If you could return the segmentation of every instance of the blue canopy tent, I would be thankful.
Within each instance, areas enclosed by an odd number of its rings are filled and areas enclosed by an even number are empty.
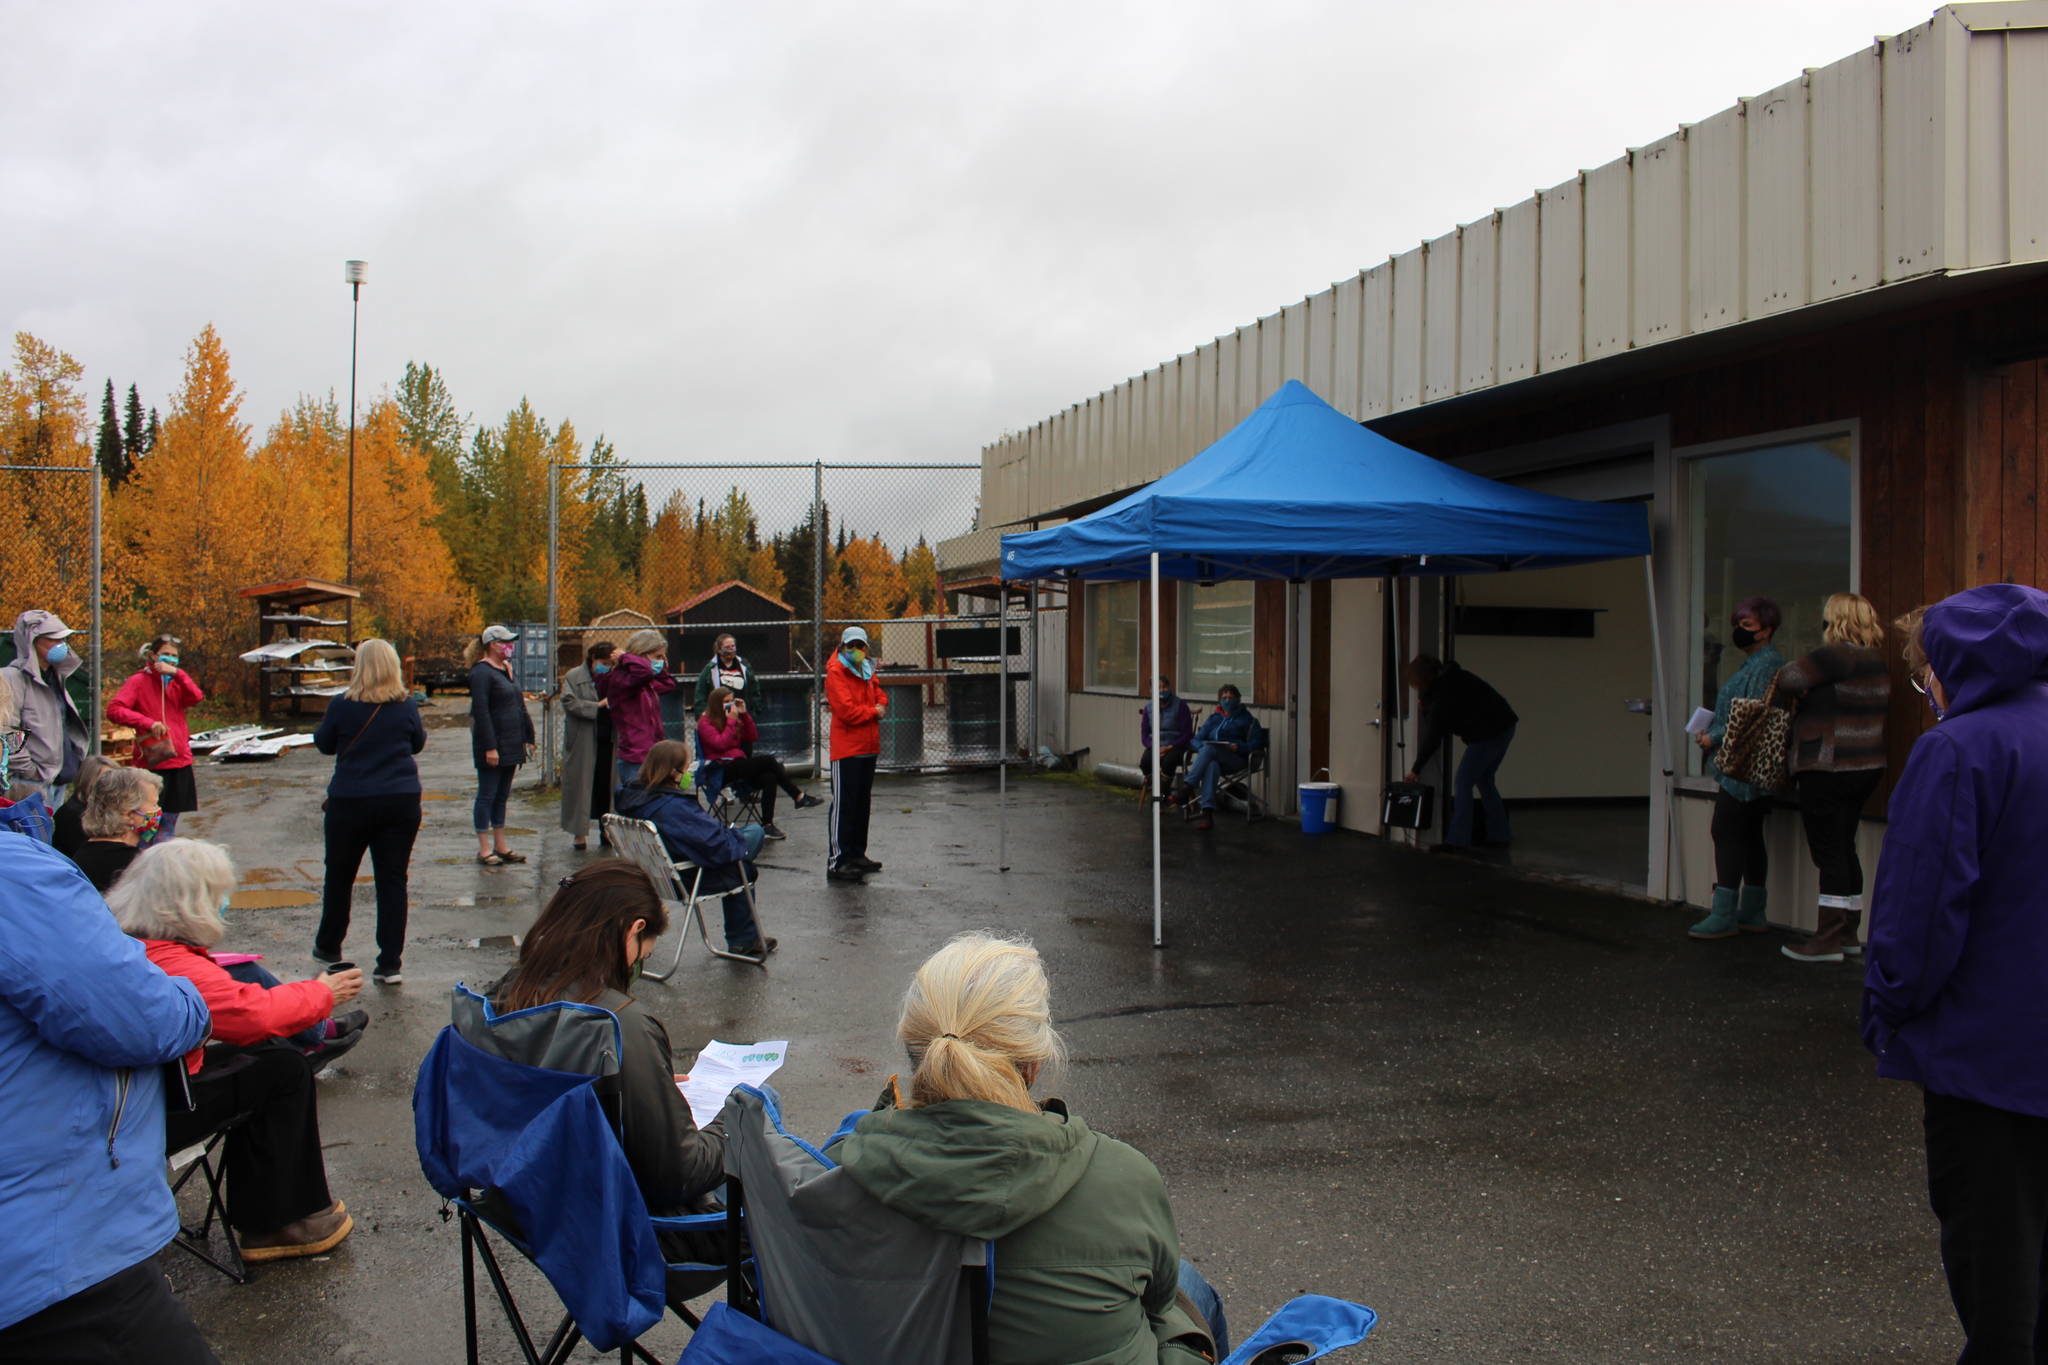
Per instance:
[[[1192,581],[1437,576],[1565,566],[1628,557],[1648,558],[1651,547],[1646,507],[1640,504],[1591,503],[1519,488],[1455,468],[1383,438],[1331,407],[1304,385],[1291,379],[1227,434],[1184,465],[1106,508],[1058,527],[1002,536],[999,575],[1004,581],[1041,579],[1150,580],[1152,673],[1160,675],[1158,593],[1161,579]],[[1158,800],[1153,801],[1155,946],[1163,944]],[[1154,797],[1160,795],[1161,765],[1153,764]],[[1659,695],[1663,695],[1661,647],[1656,645]],[[1651,595],[1653,637],[1657,636],[1655,591]]]

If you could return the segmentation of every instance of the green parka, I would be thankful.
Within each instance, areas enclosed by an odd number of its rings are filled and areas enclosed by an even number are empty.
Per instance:
[[[995,1243],[995,1290],[989,1326],[993,1365],[1195,1365],[1213,1358],[1206,1329],[1177,1297],[1180,1253],[1162,1178],[1146,1157],[1122,1142],[1096,1134],[1055,1100],[1034,1114],[990,1102],[960,1100],[909,1109],[876,1109],[829,1153],[867,1193],[918,1223]]]

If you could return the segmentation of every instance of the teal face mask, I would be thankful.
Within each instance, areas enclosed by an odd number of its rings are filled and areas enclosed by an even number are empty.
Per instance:
[[[46,656],[46,664],[53,666],[59,665],[71,658],[72,652],[67,642],[60,641],[51,647]]]
[[[664,673],[668,662],[664,659],[656,659],[651,661],[650,665],[652,672],[658,675]]]
[[[597,663],[592,666],[593,675],[602,676],[608,674],[611,670],[611,665],[603,663]]]

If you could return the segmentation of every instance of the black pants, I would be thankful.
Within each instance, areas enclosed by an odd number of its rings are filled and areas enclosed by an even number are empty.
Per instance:
[[[1941,1253],[1953,1303],[1968,1341],[1958,1365],[2041,1365],[2048,1360],[2048,1118],[2022,1114],[1928,1091],[1924,1096],[1924,1128],[1927,1152],[1930,1203],[1940,1223]]]
[[[162,1272],[147,1259],[0,1330],[0,1360],[50,1365],[125,1365],[146,1360],[156,1365],[221,1365]]]
[[[590,806],[590,819],[597,823],[603,840],[603,816],[612,810],[612,796],[617,780],[614,764],[613,732],[607,723],[598,727],[596,743],[596,760],[592,775]]]
[[[295,1049],[276,1042],[245,1048],[218,1045],[207,1048],[205,1067],[190,1079],[194,1108],[188,1112],[174,1108],[166,1112],[166,1147],[171,1152],[205,1139],[237,1115],[250,1114],[251,1118],[231,1131],[224,1144],[227,1218],[237,1231],[247,1234],[266,1234],[331,1206],[319,1136],[313,1066]]]
[[[1841,898],[1842,908],[1851,908],[1849,903],[1864,891],[1864,876],[1856,845],[1856,833],[1865,804],[1883,777],[1882,768],[1848,772],[1802,772],[1795,779],[1802,820],[1810,852],[1819,874],[1819,891],[1823,904],[1832,904],[1829,898]]]
[[[833,760],[831,764],[831,805],[828,813],[829,839],[829,867],[844,868],[867,854],[870,808],[877,755],[870,754]]]
[[[325,818],[326,869],[322,916],[315,937],[315,951],[323,956],[339,957],[349,927],[354,882],[366,849],[372,860],[377,908],[377,971],[399,971],[406,942],[409,858],[421,823],[421,797],[412,795],[330,798]]]
[[[728,782],[736,781],[746,783],[761,794],[761,811],[764,822],[773,823],[777,791],[784,791],[793,799],[802,793],[788,776],[779,758],[771,754],[760,754],[725,760],[720,763]]]
[[[1166,791],[1171,792],[1177,775],[1191,752],[1191,745],[1173,745],[1164,750],[1162,785]],[[1147,779],[1146,790],[1150,790],[1153,755],[1154,751],[1148,747],[1141,754],[1138,766]]]
[[[1710,830],[1714,850],[1715,886],[1735,889],[1745,884],[1760,887],[1766,884],[1768,873],[1768,852],[1764,831],[1773,804],[1768,796],[1746,802],[1738,800],[1724,790],[1716,790]]]

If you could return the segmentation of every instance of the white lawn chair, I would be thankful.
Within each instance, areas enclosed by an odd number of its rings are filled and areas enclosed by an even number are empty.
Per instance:
[[[758,922],[758,903],[752,881],[742,887],[713,890],[704,888],[705,868],[689,862],[671,860],[654,823],[609,813],[601,817],[615,853],[634,862],[650,875],[661,898],[679,904],[683,915],[694,920],[703,944],[713,956],[765,967],[765,957],[758,958],[721,949],[710,938],[703,911],[706,901],[719,901],[726,895],[743,890]],[[687,936],[688,924],[678,925],[675,953],[666,969],[658,972],[649,967],[642,969],[645,978],[658,982],[666,981],[679,966]]]

